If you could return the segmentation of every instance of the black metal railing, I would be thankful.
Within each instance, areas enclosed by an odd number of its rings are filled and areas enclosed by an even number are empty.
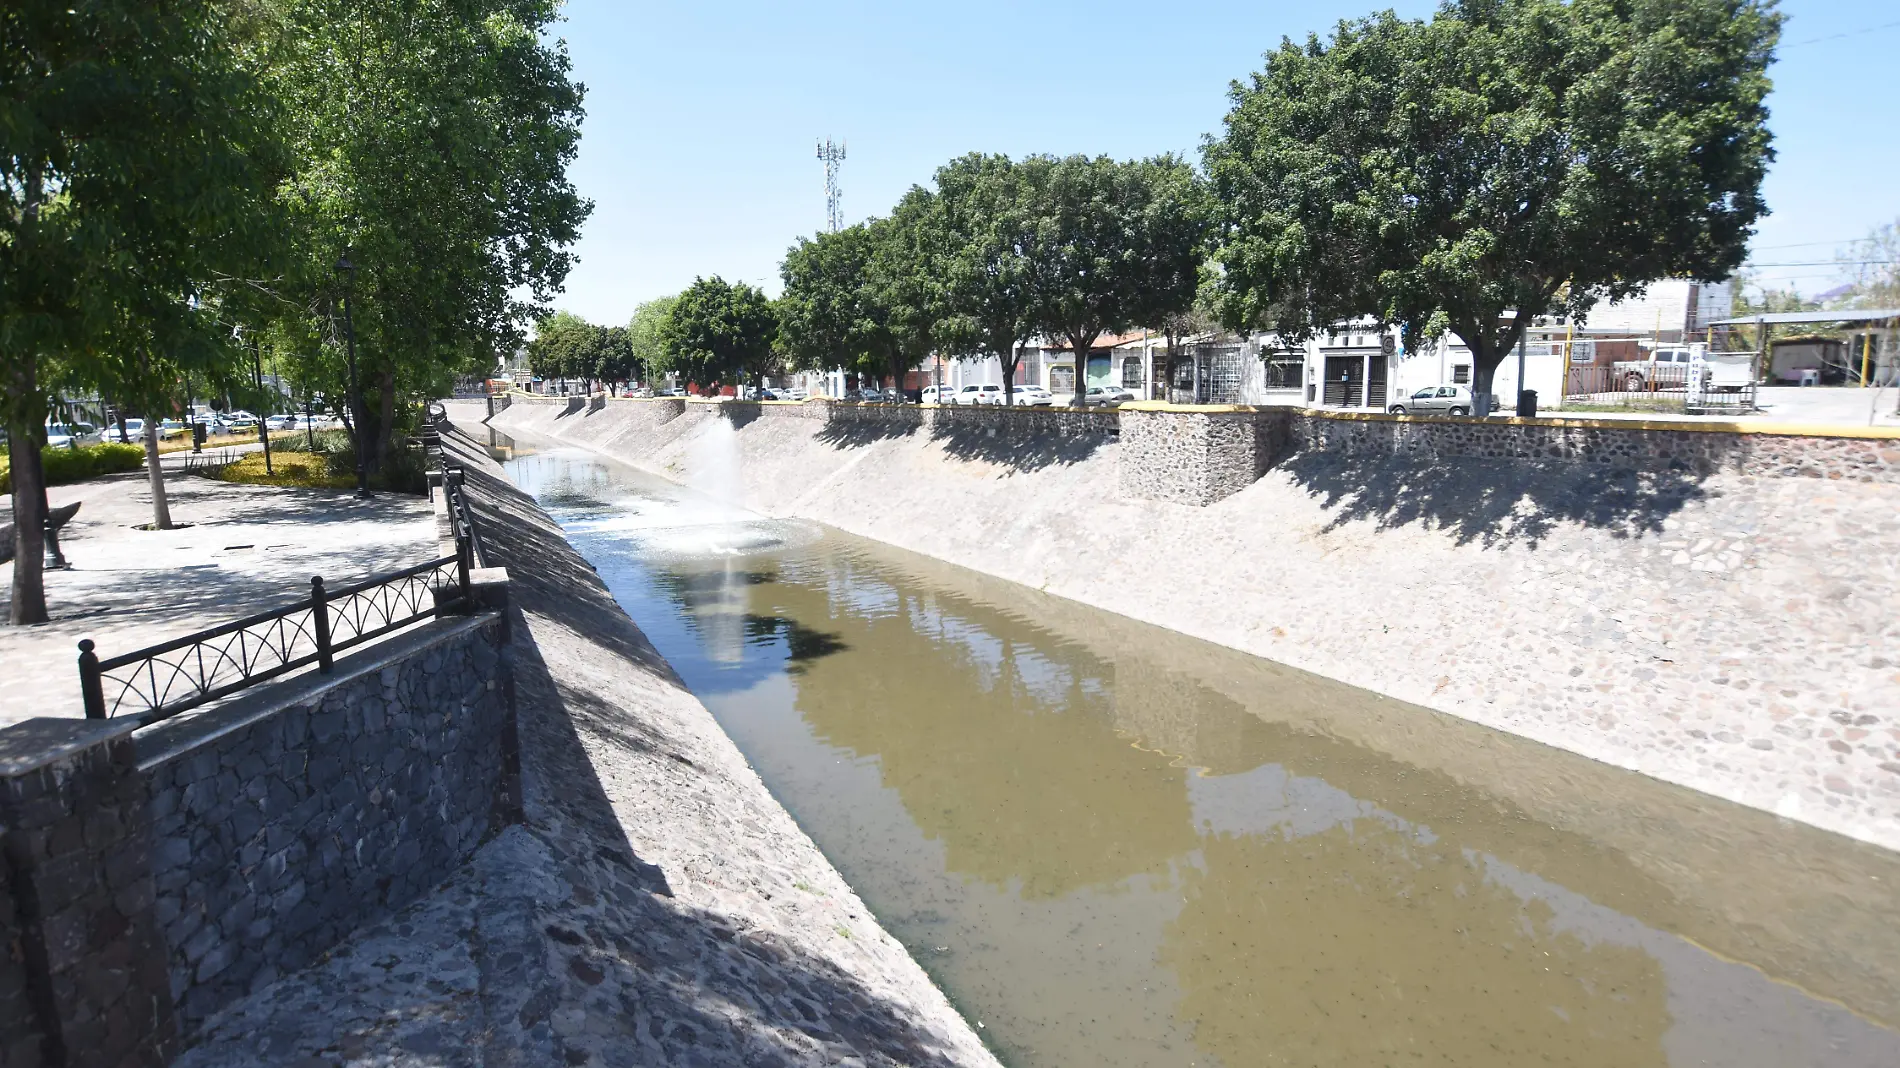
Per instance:
[[[447,612],[468,610],[472,605],[470,573],[483,557],[476,529],[463,493],[463,470],[442,458],[438,433],[425,432],[425,445],[436,452],[454,537],[455,553],[337,590],[328,590],[322,577],[313,577],[308,598],[132,652],[102,659],[90,639],[79,642],[79,669],[85,714],[89,719],[136,715],[140,726],[152,724],[313,663],[327,675],[337,654],[398,629]]]
[[[79,669],[86,717],[136,716],[141,727],[167,719],[196,707],[313,663],[325,674],[331,672],[335,655],[390,632],[470,603],[467,558],[459,552],[332,591],[321,577],[312,577],[309,598],[132,652],[106,658],[98,657],[91,639],[80,641]]]

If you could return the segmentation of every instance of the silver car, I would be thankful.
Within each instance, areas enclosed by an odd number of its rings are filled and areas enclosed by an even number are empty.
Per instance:
[[[1470,415],[1473,405],[1472,396],[1467,387],[1460,385],[1437,385],[1419,389],[1411,396],[1389,406],[1388,412],[1399,415],[1412,414],[1418,415],[1437,414],[1460,416]]]

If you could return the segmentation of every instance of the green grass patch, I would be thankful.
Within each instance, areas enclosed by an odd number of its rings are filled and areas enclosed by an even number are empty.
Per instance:
[[[103,443],[75,448],[43,448],[41,452],[42,466],[48,485],[68,484],[103,475],[139,469],[144,463],[144,451],[140,446],[114,443]],[[9,459],[0,454],[0,494],[11,493],[12,487]]]
[[[262,452],[251,453],[215,471],[212,476],[226,482],[307,488],[350,489],[356,486],[354,450],[347,430],[333,429],[309,434],[299,430],[281,441],[273,440],[273,474],[267,476]],[[374,489],[423,495],[428,487],[419,450],[398,447],[392,451],[383,471],[370,475],[369,484]]]
[[[354,472],[340,474],[332,472],[328,458],[319,454],[273,451],[271,472],[267,474],[265,461],[261,452],[249,454],[216,470],[212,476],[222,482],[300,488],[315,488],[341,490],[355,488]]]

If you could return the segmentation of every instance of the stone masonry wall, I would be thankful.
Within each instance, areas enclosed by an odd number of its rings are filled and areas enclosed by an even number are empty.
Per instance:
[[[14,923],[8,925],[8,968],[18,969],[33,1020],[22,1021],[18,997],[6,997],[0,1046],[6,1065],[123,1066],[162,1063],[175,1050],[177,1036],[165,974],[162,937],[152,914],[154,895],[143,783],[137,774],[130,722],[41,718],[25,721],[0,732],[0,815],[5,821],[4,851]]]
[[[1121,487],[1127,497],[1206,505],[1245,488],[1281,457],[1293,451],[1362,458],[1393,457],[1429,461],[1459,458],[1577,463],[1618,470],[1683,471],[1705,476],[1720,471],[1746,475],[1900,483],[1900,439],[1844,432],[1834,435],[1713,429],[1688,423],[1677,426],[1591,424],[1568,420],[1488,420],[1409,417],[1287,409],[1197,408],[1137,405],[1122,410],[1123,439]]]
[[[0,1063],[13,1068],[36,1068],[43,1063],[40,1048],[43,1037],[29,991],[25,952],[26,947],[8,865],[0,861],[0,932],[4,932],[4,943],[0,945]],[[4,839],[6,829],[0,826],[0,840]]]
[[[501,740],[508,721],[501,621],[491,614],[441,627],[419,644],[397,638],[384,656],[367,655],[353,668],[340,661],[332,682],[289,703],[267,703],[262,709],[228,706],[206,716],[164,724],[139,739],[149,791],[155,917],[169,949],[165,961],[181,1025],[187,1033],[220,1007],[312,962],[356,929],[414,900],[463,863],[493,827],[507,769]]]
[[[1260,477],[1285,449],[1288,441],[1286,412],[1273,410],[1233,411],[1200,413],[1134,411],[1124,420],[1119,483],[1123,496],[1204,506],[1239,491]]]
[[[1291,412],[1291,429],[1299,448],[1348,455],[1394,455],[1432,459],[1458,457],[1522,460],[1559,460],[1628,469],[1674,469],[1706,474],[1721,470],[1747,475],[1798,476],[1900,483],[1900,440],[1890,438],[1707,429],[1691,423],[1665,429],[1652,425],[1617,426],[1562,420],[1482,420]]]

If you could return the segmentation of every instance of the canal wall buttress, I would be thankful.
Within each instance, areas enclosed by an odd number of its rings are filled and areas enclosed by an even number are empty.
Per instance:
[[[1563,420],[1484,423],[1371,416],[1338,419],[1292,410],[1183,409],[1139,404],[1114,414],[764,403],[732,407],[750,505],[768,514],[804,517],[1884,846],[1900,849],[1900,668],[1887,653],[1900,638],[1899,448],[1888,437],[1745,427],[1695,430]],[[520,396],[492,425],[583,446],[677,480],[686,479],[685,443],[720,407],[692,401],[667,419],[649,401],[608,401],[601,410],[566,416],[565,405]]]

